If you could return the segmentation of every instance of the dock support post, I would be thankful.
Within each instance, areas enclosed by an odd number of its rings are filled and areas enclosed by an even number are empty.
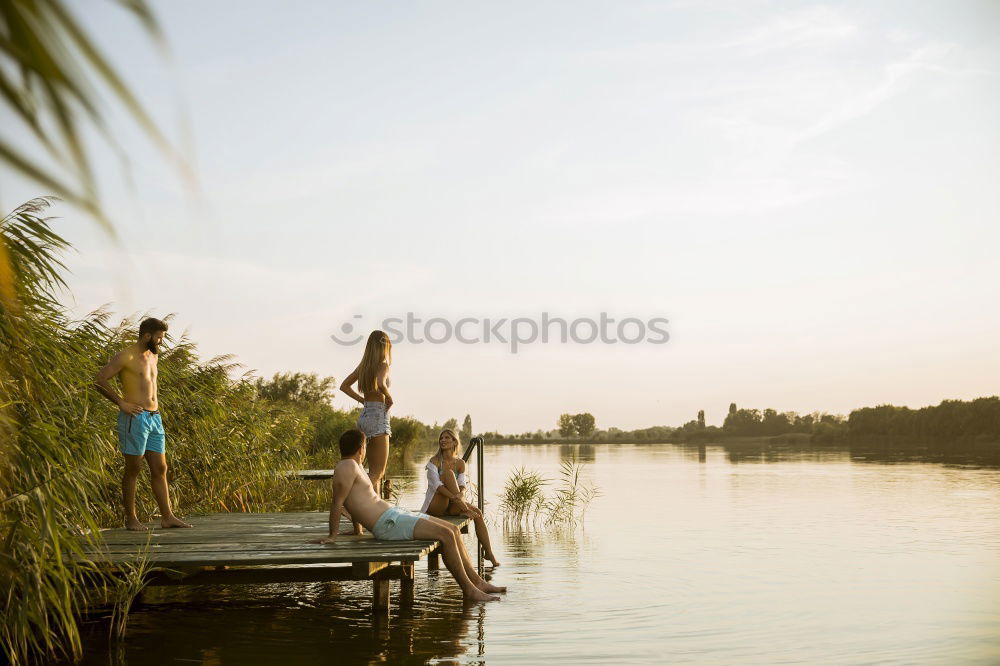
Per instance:
[[[373,590],[373,612],[384,614],[389,613],[390,601],[390,580],[382,575],[377,574],[372,578]]]
[[[440,558],[439,547],[437,547],[428,554],[428,571],[435,571],[439,569],[440,565]]]
[[[415,566],[411,563],[401,565],[402,575],[400,582],[400,603],[412,604],[415,596]]]

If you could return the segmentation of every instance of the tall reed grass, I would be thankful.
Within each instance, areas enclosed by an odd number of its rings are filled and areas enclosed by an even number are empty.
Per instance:
[[[535,471],[529,471],[523,467],[516,469],[506,481],[501,496],[500,513],[503,524],[507,527],[546,526],[575,526],[583,523],[586,510],[593,500],[600,496],[600,490],[583,478],[584,465],[574,460],[562,461],[557,481],[550,479]],[[554,487],[554,492],[550,495],[546,493],[546,487]]]
[[[0,595],[0,659],[16,664],[35,663],[55,657],[79,658],[81,649],[77,621],[91,590],[105,586],[128,597],[137,578],[110,577],[84,558],[84,546],[103,527],[121,525],[120,482],[123,464],[114,432],[115,408],[93,390],[94,375],[113,353],[134,341],[138,323],[133,318],[112,326],[110,313],[100,311],[74,321],[57,300],[65,291],[60,256],[70,248],[42,216],[50,201],[37,198],[0,220],[0,243],[10,260],[16,297],[0,303]],[[159,358],[160,401],[166,433],[172,497],[179,514],[224,511],[276,511],[292,505],[320,508],[328,502],[328,490],[285,478],[281,472],[307,465],[306,441],[315,428],[306,412],[261,397],[248,375],[233,377],[235,365],[226,357],[201,361],[192,342],[182,336],[168,341]],[[147,481],[140,482],[137,503],[140,519],[149,520],[156,508]]]

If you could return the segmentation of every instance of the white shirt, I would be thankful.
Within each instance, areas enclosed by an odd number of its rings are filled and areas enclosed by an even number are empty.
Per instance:
[[[427,479],[427,489],[424,502],[420,510],[421,513],[426,513],[437,490],[440,486],[444,485],[440,478],[440,475],[436,465],[430,460],[425,467]],[[466,475],[463,471],[456,475],[456,479],[460,489],[467,486]]]

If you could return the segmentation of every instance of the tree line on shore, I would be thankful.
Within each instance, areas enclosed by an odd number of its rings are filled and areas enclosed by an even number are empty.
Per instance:
[[[886,405],[855,409],[848,416],[819,412],[802,414],[771,409],[741,408],[731,402],[722,426],[706,425],[704,409],[699,411],[696,418],[680,426],[656,426],[632,430],[610,427],[602,429],[596,427],[594,416],[588,413],[559,415],[555,430],[506,434],[498,432],[483,433],[487,440],[499,443],[537,443],[557,441],[576,441],[592,443],[636,442],[691,443],[751,438],[781,438],[818,444],[841,443],[854,445],[890,443],[902,448],[928,446],[960,446],[964,444],[993,444],[1000,448],[1000,396],[978,398],[971,401],[946,400],[938,405],[916,409]]]

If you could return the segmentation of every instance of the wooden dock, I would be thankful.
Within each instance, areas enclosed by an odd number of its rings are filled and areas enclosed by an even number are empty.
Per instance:
[[[150,585],[248,584],[310,582],[341,580],[371,580],[373,588],[373,611],[388,612],[390,580],[400,580],[401,601],[411,603],[414,593],[414,564],[427,555],[429,570],[439,567],[439,541],[380,541],[369,535],[339,535],[336,544],[310,544],[309,540],[328,534],[328,512],[287,513],[224,513],[190,517],[194,529],[155,529],[148,532],[133,532],[121,528],[102,530],[100,546],[88,549],[89,559],[105,566],[132,564],[146,558],[153,570],[147,579]],[[468,518],[457,516],[445,518],[467,532]],[[349,523],[342,520],[341,531],[351,530]]]

